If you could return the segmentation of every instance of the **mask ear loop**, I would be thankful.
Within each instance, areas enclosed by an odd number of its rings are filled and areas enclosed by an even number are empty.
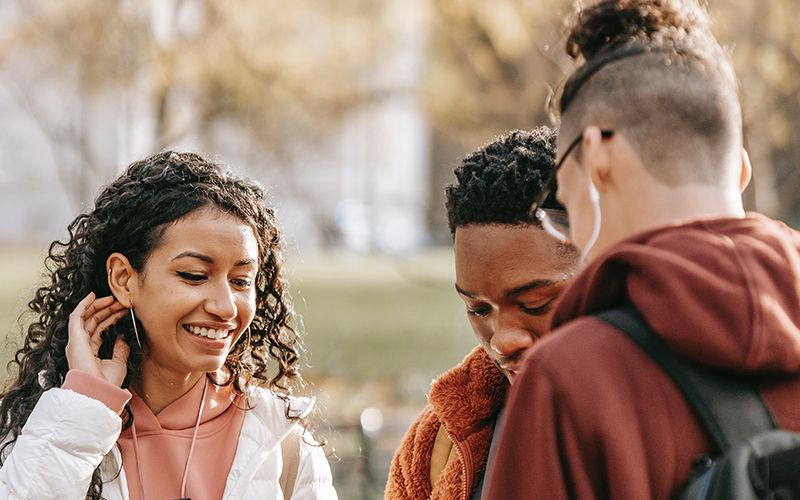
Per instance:
[[[599,201],[599,194],[590,176],[589,179],[588,185],[590,200],[592,204],[594,223],[592,232],[589,239],[581,251],[581,262],[585,263],[588,259],[588,255],[598,239],[601,225],[602,216]]]

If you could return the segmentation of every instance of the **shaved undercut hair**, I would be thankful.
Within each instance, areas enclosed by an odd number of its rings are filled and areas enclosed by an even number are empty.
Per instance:
[[[729,56],[713,36],[706,10],[694,0],[605,0],[577,10],[568,28],[567,53],[582,64],[566,81],[559,104],[562,130],[568,140],[578,136],[586,126],[595,125],[620,131],[637,152],[645,167],[656,179],[669,185],[700,184],[721,185],[738,182],[740,152],[742,145],[742,121],[736,77]]]

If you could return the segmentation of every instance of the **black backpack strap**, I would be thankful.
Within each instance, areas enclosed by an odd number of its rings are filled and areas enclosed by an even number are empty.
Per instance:
[[[756,390],[742,378],[731,376],[689,363],[677,357],[647,323],[638,310],[632,307],[623,307],[600,312],[597,316],[623,332],[644,351],[651,356],[674,381],[710,436],[718,451],[725,452],[761,432],[777,428],[774,418]]]

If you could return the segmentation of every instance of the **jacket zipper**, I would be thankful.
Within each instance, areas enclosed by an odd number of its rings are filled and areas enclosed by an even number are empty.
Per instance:
[[[468,451],[461,441],[455,440],[446,428],[444,428],[453,443],[455,444],[461,458],[462,477],[463,479],[461,500],[468,500],[469,486],[473,479],[472,476],[472,455],[466,452]]]

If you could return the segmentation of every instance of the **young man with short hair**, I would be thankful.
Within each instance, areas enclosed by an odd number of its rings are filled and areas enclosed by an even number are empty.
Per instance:
[[[619,330],[594,315],[617,306],[632,305],[671,351],[688,362],[751,380],[780,426],[800,431],[800,235],[782,223],[743,210],[740,194],[750,179],[750,166],[742,147],[742,123],[735,76],[729,58],[711,34],[706,12],[692,0],[603,0],[578,11],[567,44],[568,52],[584,61],[566,82],[560,106],[558,193],[572,219],[571,238],[589,261],[564,295],[553,317],[554,332],[532,349],[510,395],[498,448],[488,481],[489,499],[670,499],[691,474],[694,460],[713,450],[708,436],[674,382],[658,364]]]
[[[523,354],[546,332],[554,302],[573,275],[577,264],[575,248],[552,239],[529,215],[530,204],[540,193],[543,181],[551,174],[554,166],[555,134],[544,126],[530,132],[516,131],[502,137],[466,157],[455,171],[457,182],[447,188],[447,214],[454,241],[456,272],[455,289],[465,304],[470,324],[480,344],[465,360],[434,382],[429,395],[429,403],[411,426],[393,460],[385,495],[387,499],[429,499],[466,500],[480,497],[486,461],[493,438],[496,418],[502,406],[509,382],[513,383]],[[562,206],[551,195],[543,202],[543,207],[565,217]]]

